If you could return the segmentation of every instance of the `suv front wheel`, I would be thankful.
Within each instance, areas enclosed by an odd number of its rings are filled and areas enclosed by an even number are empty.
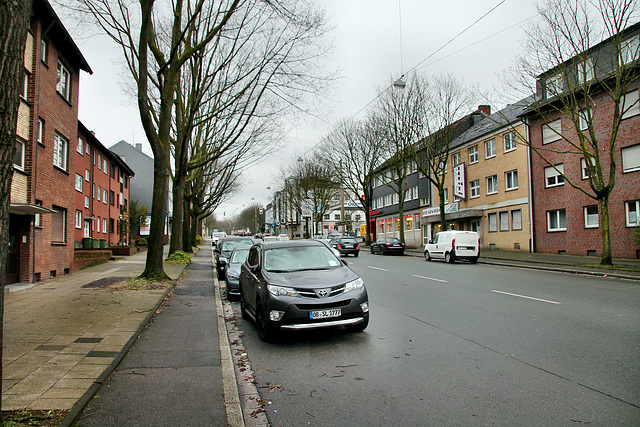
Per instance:
[[[258,303],[256,306],[256,317],[255,319],[258,335],[261,340],[265,342],[269,342],[273,340],[275,333],[275,331],[267,315],[264,311],[262,304]]]

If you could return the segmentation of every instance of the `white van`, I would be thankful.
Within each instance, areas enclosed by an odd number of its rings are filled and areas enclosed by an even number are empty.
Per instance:
[[[443,259],[447,262],[452,263],[457,259],[467,260],[474,264],[478,262],[480,251],[480,244],[478,232],[451,230],[437,233],[434,238],[425,245],[424,252],[425,261],[430,261],[433,259]]]

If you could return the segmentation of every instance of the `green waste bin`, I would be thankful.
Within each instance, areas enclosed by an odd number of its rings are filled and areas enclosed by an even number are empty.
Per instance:
[[[83,249],[91,249],[92,245],[92,239],[90,238],[83,238],[82,241]]]
[[[105,247],[106,249],[107,245],[106,239],[100,239],[100,248],[104,249]]]
[[[92,239],[92,248],[94,249],[98,249],[99,247],[99,239]]]

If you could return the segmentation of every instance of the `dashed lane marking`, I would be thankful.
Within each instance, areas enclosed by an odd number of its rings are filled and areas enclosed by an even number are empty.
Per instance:
[[[511,293],[497,290],[491,290],[491,292],[507,295],[521,298],[533,300],[552,304],[559,305],[562,303],[554,301],[527,296],[516,294]]]
[[[447,281],[445,280],[434,278],[424,276],[416,275],[412,275],[412,277],[414,277],[422,279],[430,280],[440,282],[447,283]]]

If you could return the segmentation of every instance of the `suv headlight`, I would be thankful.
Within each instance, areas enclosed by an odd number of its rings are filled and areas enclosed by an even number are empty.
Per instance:
[[[287,296],[298,297],[299,295],[297,291],[295,289],[287,287],[272,285],[267,285],[267,288],[270,294],[274,296]]]
[[[359,278],[355,280],[347,283],[345,289],[344,293],[349,292],[355,290],[360,289],[364,287],[364,283],[362,279],[360,278]]]

